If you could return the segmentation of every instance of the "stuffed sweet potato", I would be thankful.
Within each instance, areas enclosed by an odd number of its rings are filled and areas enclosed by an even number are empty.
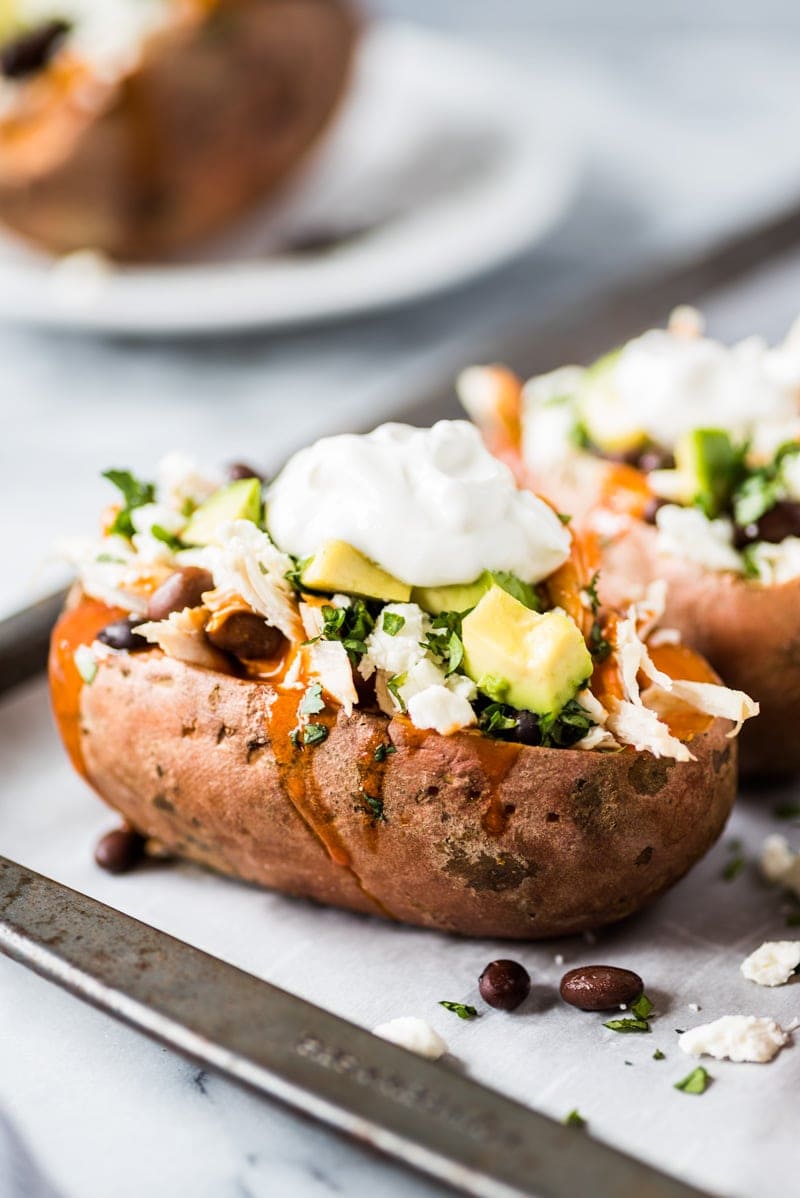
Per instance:
[[[667,582],[664,621],[710,661],[726,683],[749,692],[760,704],[761,716],[747,727],[741,742],[741,768],[749,775],[785,775],[800,771],[800,606],[800,337],[794,329],[783,343],[772,348],[754,337],[730,349],[703,336],[700,316],[692,310],[680,309],[667,330],[652,330],[585,369],[570,366],[522,384],[500,368],[475,368],[461,377],[461,395],[494,449],[511,464],[520,478],[573,516],[577,527],[598,537],[603,548],[602,590],[610,604],[629,603],[657,579]]]
[[[64,0],[62,19],[30,24],[42,6],[35,0],[19,0],[16,22],[7,23],[0,53],[0,223],[57,254],[91,247],[119,260],[159,259],[224,229],[275,190],[310,149],[330,119],[346,83],[356,37],[356,22],[346,0],[117,0],[92,11]]]
[[[180,458],[166,461],[157,489],[120,471],[108,472],[126,501],[107,512],[101,542],[74,548],[81,578],[53,635],[50,674],[56,719],[75,766],[130,827],[168,851],[249,881],[350,909],[464,934],[538,938],[585,929],[625,917],[672,885],[718,837],[733,803],[736,775],[735,723],[754,713],[748,697],[725,689],[698,655],[655,633],[658,593],[622,614],[602,609],[594,585],[594,560],[545,503],[515,487],[510,472],[487,454],[471,426],[454,422],[423,431],[388,425],[367,437],[334,437],[296,455],[263,497],[255,477],[217,487]]]

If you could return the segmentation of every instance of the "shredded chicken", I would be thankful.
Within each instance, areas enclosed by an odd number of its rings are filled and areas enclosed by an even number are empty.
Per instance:
[[[171,613],[166,620],[146,622],[134,630],[149,642],[157,646],[167,655],[188,664],[228,672],[227,658],[207,641],[205,634],[208,612],[203,608],[189,608]]]

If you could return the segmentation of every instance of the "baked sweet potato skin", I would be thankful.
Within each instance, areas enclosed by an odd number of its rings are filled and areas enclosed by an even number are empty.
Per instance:
[[[614,754],[532,748],[492,741],[473,731],[447,737],[416,731],[407,720],[368,711],[317,717],[330,727],[326,741],[314,747],[294,748],[289,738],[302,692],[278,693],[269,685],[192,667],[154,652],[107,655],[90,684],[76,685],[69,673],[81,603],[55,628],[51,659],[54,705],[72,756],[99,794],[135,828],[176,854],[247,881],[352,910],[464,935],[535,939],[584,930],[623,918],[650,901],[679,879],[719,836],[736,794],[736,746],[719,720],[691,743],[697,760],[681,765],[629,750]],[[94,629],[83,620],[80,637],[90,641],[103,615],[96,604]],[[388,744],[397,750],[384,756],[374,750]]]
[[[357,21],[346,0],[197,0],[195,19],[182,19],[147,44],[140,65],[113,87],[53,67],[26,86],[16,110],[0,122],[0,222],[57,254],[93,247],[122,262],[165,258],[223,229],[282,184],[324,130],[345,88],[357,37]]]
[[[775,586],[767,586],[729,574],[709,571],[689,561],[658,553],[655,527],[633,520],[627,530],[610,541],[605,549],[602,582],[603,597],[613,606],[635,597],[645,583],[663,577],[668,587],[664,626],[680,629],[684,641],[708,659],[728,686],[747,692],[760,703],[760,716],[746,724],[740,736],[741,773],[751,776],[778,777],[800,772],[800,578]]]

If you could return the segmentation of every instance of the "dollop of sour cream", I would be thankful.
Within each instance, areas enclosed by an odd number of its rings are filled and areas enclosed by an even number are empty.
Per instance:
[[[396,578],[411,586],[439,586],[474,581],[484,569],[510,571],[526,582],[537,582],[552,573],[569,555],[570,534],[546,502],[517,488],[511,471],[487,451],[475,427],[464,421],[443,421],[426,430],[399,424],[386,424],[365,435],[342,435],[323,439],[294,455],[270,488],[267,497],[269,531],[279,548],[299,558],[311,556],[327,541],[340,540],[349,543]]]
[[[767,422],[787,426],[787,435],[793,435],[793,424],[797,423],[800,388],[800,346],[792,335],[783,345],[771,348],[761,339],[753,336],[730,347],[706,337],[681,337],[669,331],[654,329],[624,345],[613,368],[612,386],[632,428],[640,430],[664,448],[672,448],[681,434],[698,427],[724,428],[746,437],[758,423]]]

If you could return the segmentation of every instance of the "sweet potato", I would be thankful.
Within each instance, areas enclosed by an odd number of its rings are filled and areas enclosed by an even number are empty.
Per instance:
[[[120,260],[150,260],[166,257],[223,229],[270,194],[285,180],[321,134],[346,86],[358,25],[346,0],[186,0],[168,27],[145,43],[138,66],[114,80],[101,80],[65,49],[44,69],[19,83],[16,97],[0,119],[0,220],[21,235],[58,254],[92,247]]]

